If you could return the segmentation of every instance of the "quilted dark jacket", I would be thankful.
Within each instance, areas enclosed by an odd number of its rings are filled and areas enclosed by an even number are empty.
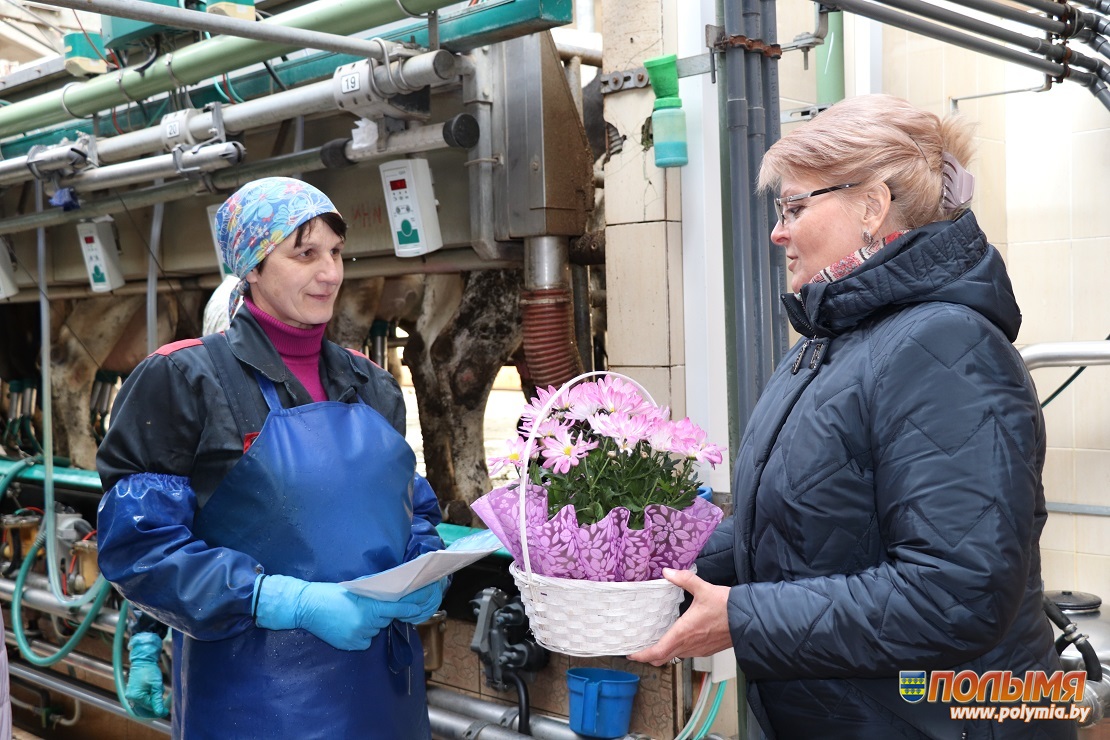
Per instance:
[[[1047,515],[1041,482],[1046,433],[1033,384],[1013,345],[1021,319],[1001,256],[987,242],[970,212],[953,221],[933,223],[894,241],[850,275],[834,283],[805,285],[800,297],[784,296],[792,322],[803,337],[771,378],[750,419],[734,469],[735,513],[715,533],[697,561],[700,576],[730,587],[729,626],[739,664],[749,681],[749,704],[769,738],[1074,738],[1075,724],[1065,721],[1018,722],[952,721],[944,704],[899,699],[898,676],[900,670],[1059,671],[1051,628],[1041,609],[1042,589],[1038,540]]]

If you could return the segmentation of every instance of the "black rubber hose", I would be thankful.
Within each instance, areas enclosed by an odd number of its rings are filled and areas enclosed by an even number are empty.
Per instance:
[[[1085,635],[1079,632],[1078,625],[1069,619],[1057,605],[1047,597],[1043,597],[1043,607],[1046,614],[1055,625],[1061,629],[1063,633],[1055,640],[1056,651],[1061,654],[1069,644],[1074,644],[1082,657],[1087,671],[1087,680],[1098,684],[1102,679],[1102,666],[1095,650]]]
[[[517,732],[523,735],[531,735],[530,728],[530,712],[528,691],[525,683],[521,677],[514,671],[510,671],[506,674],[515,682],[518,694],[518,721]]]

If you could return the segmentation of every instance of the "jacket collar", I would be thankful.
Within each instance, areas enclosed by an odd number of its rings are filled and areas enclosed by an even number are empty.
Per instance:
[[[287,367],[260,325],[248,310],[238,310],[225,335],[233,353],[239,360],[265,376],[274,383],[283,385],[295,405],[310,402],[310,396],[301,383]],[[369,381],[369,375],[356,365],[354,356],[334,343],[324,339],[321,350],[321,357],[325,371],[322,380],[329,399],[351,403],[359,387]]]
[[[834,283],[813,283],[803,286],[799,298],[790,293],[783,296],[789,318],[797,331],[806,336],[836,336],[854,328],[864,320],[888,309],[926,302],[946,302],[964,305],[980,313],[997,325],[1012,341],[1016,339],[1021,317],[1001,256],[986,240],[972,213],[968,211],[952,221],[935,222],[910,232],[884,248],[849,275]]]

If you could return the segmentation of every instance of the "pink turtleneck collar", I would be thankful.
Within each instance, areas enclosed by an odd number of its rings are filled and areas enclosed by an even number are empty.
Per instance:
[[[244,303],[272,343],[286,365],[302,384],[314,402],[327,401],[327,395],[320,378],[319,362],[326,323],[302,329],[291,326],[272,316],[260,308],[248,297]]]

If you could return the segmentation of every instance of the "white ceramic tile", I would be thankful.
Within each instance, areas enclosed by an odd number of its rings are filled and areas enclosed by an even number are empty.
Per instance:
[[[1096,366],[1087,368],[1069,387],[1064,393],[1074,393],[1075,425],[1075,447],[1091,450],[1110,450],[1110,393],[1106,393],[1110,381],[1110,366]]]
[[[610,366],[664,366],[669,364],[671,319],[670,314],[667,244],[668,230],[665,222],[609,226],[606,230],[607,284],[606,289],[607,311],[607,348]]]
[[[1006,210],[1006,178],[1005,174],[1006,148],[1004,142],[976,137],[976,155],[968,169],[976,179],[976,194],[972,206],[980,226],[992,244],[1002,250],[1008,243],[1008,222]]]
[[[1023,100],[1015,100],[1007,117],[1006,173],[1007,179],[1008,238],[1011,245],[1018,243],[1058,241],[1071,238],[1071,222],[1067,215],[1072,186],[1072,136],[1046,137],[1043,132],[1054,129],[1054,118],[1049,115],[1052,109],[1028,108]],[[1034,95],[1018,95],[1014,98],[1031,97],[1044,104],[1044,100]]]
[[[668,365],[680,365],[685,363],[685,336],[682,246],[681,222],[667,221],[667,243],[666,247],[668,312],[670,320],[669,329],[669,348]]]
[[[1107,177],[1110,167],[1110,127],[1075,134],[1071,137],[1072,175],[1072,233],[1075,238],[1110,237],[1110,208],[1106,208],[1110,200],[1110,182]]]
[[[948,103],[944,93],[943,52],[941,45],[935,42],[918,42],[911,45],[911,58],[907,74],[909,98],[916,105],[939,115],[945,115],[948,110]]]
[[[1101,516],[1077,515],[1075,519],[1075,530],[1076,534],[1075,549],[1078,554],[1089,554],[1110,556],[1110,518]]]
[[[1075,462],[1075,450],[1070,448],[1048,447],[1042,477],[1045,496],[1047,501],[1071,503],[1076,501],[1075,483],[1076,479]],[[1057,515],[1052,513],[1049,519]]]
[[[1076,554],[1076,576],[1075,590],[1092,593],[1101,596],[1104,600],[1110,597],[1110,557],[1100,555]],[[1054,590],[1050,586],[1048,590]]]
[[[1074,451],[1076,490],[1076,503],[1104,506],[1110,505],[1110,451],[1102,450],[1078,449]]]
[[[1075,240],[1072,245],[1073,290],[1070,299],[1074,307],[1072,339],[1077,341],[1104,340],[1110,332],[1110,292],[1107,288],[1105,276],[1110,270],[1110,236],[1092,239]]]
[[[1046,425],[1047,447],[1069,448],[1075,445],[1074,422],[1074,395],[1070,386],[1042,409]],[[1061,386],[1074,369],[1070,368],[1041,368],[1032,370],[1031,374],[1037,389],[1039,398],[1042,403]]]
[[[1042,568],[1042,578],[1046,590],[1065,590],[1077,588],[1077,555],[1072,551],[1059,551],[1041,548]]]
[[[1069,242],[1027,243],[1017,241],[1011,229],[1007,257],[1007,267],[1022,314],[1022,323],[1018,339],[1019,343],[1026,344],[1066,340],[1071,336],[1072,322],[1072,304],[1066,297],[1071,295],[1071,251]]]
[[[657,405],[670,407],[672,411],[671,418],[681,418],[675,408],[682,409],[684,417],[685,399],[684,373],[676,372],[676,368],[661,366],[627,365],[611,364],[609,369],[627,376],[635,380],[645,388]]]
[[[1075,550],[1077,541],[1076,532],[1076,515],[1058,512],[1049,512],[1045,527],[1041,534],[1040,545],[1042,549],[1069,551]]]

